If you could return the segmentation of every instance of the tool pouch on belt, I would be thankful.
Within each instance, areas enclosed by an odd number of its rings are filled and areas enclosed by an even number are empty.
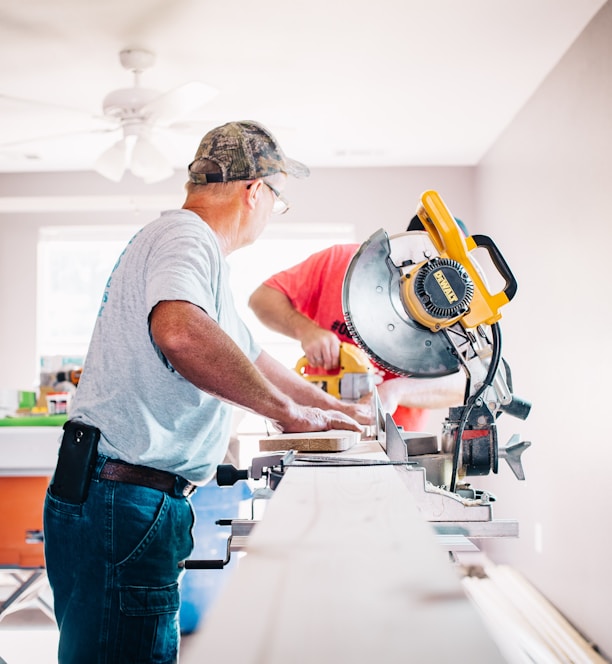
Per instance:
[[[75,420],[66,422],[63,427],[64,432],[59,452],[58,461],[53,479],[50,486],[51,493],[62,500],[76,504],[85,503],[97,455],[97,447],[100,436],[100,430],[96,428]]]

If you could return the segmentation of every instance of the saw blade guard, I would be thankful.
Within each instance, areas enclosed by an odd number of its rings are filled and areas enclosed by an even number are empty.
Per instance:
[[[401,299],[400,282],[403,276],[402,263],[417,264],[437,253],[426,232],[411,232],[392,237],[393,247],[387,232],[380,228],[357,251],[346,271],[343,287],[343,312],[351,335],[362,349],[380,366],[395,374],[420,377],[438,377],[448,375],[459,370],[459,362],[455,349],[446,336],[434,334],[409,315]]]

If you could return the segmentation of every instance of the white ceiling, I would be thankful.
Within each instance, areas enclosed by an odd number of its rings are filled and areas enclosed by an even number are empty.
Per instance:
[[[206,127],[237,119],[257,119],[273,129],[290,155],[314,166],[475,165],[576,39],[606,0],[311,0],[307,2],[267,0],[0,0],[0,172],[90,170],[97,156],[120,137],[117,133],[87,133],[100,125],[101,103],[107,91],[132,85],[131,74],[120,66],[118,52],[125,47],[143,47],[156,52],[156,64],[142,75],[142,85],[164,92],[194,79],[218,88],[220,94],[190,118],[204,121],[196,134],[161,135],[155,139],[177,168],[186,168]],[[40,101],[45,104],[20,103],[9,97]],[[63,133],[62,139],[27,140]]]

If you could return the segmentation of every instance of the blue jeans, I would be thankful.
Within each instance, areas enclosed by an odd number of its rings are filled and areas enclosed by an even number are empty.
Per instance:
[[[46,567],[54,598],[54,608],[60,632],[59,647],[59,664],[131,664],[142,663],[167,664],[177,661],[180,635],[178,622],[180,562],[188,558],[193,549],[192,531],[194,518],[190,501],[157,490],[98,478],[105,457],[99,457],[86,502],[80,506],[65,502],[47,492],[44,509],[44,534]]]

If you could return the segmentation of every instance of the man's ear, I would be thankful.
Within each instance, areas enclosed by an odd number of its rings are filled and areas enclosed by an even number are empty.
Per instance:
[[[263,183],[261,179],[259,179],[254,181],[246,187],[247,199],[247,203],[249,208],[253,209],[256,205],[260,196],[262,195]]]

